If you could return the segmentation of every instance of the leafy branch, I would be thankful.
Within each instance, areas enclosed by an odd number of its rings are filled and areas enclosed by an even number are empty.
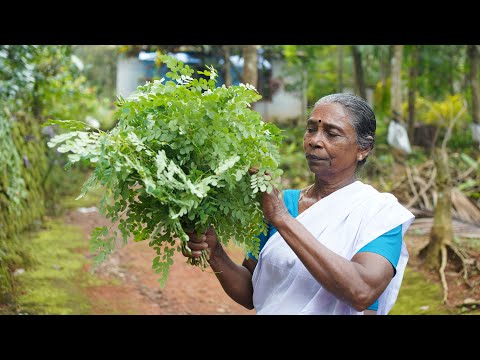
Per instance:
[[[149,245],[156,253],[152,263],[153,270],[160,275],[161,286],[165,286],[174,251],[188,251],[186,228],[195,229],[199,234],[213,224],[222,243],[227,245],[231,240],[248,252],[258,255],[259,247],[258,233],[266,231],[258,193],[272,191],[272,186],[281,173],[278,148],[282,140],[281,130],[274,125],[263,121],[260,114],[251,109],[251,104],[261,98],[254,86],[242,84],[238,86],[216,86],[217,72],[212,66],[207,66],[205,71],[196,71],[205,77],[193,78],[194,70],[172,57],[160,56],[169,69],[167,80],[161,79],[138,87],[136,92],[126,99],[118,97],[116,116],[118,123],[110,132],[93,131],[74,121],[50,121],[70,128],[70,132],[55,136],[48,145],[68,154],[69,165],[84,159],[90,161],[96,168],[83,186],[80,196],[99,185],[105,187],[99,208],[105,216],[118,224],[118,229],[125,243],[130,237],[135,241],[149,240]],[[96,252],[96,264],[102,262],[114,248],[118,233],[106,227],[94,229],[91,235],[91,250]],[[204,268],[208,266],[208,254],[205,250],[200,258],[186,260],[191,264]],[[258,167],[258,175],[249,176],[248,169]]]

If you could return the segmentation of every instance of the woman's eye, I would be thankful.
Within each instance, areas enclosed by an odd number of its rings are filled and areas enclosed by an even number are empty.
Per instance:
[[[311,128],[307,128],[307,132],[311,133],[315,131],[317,129]]]
[[[331,137],[335,137],[340,135],[339,134],[335,132],[328,132],[327,135]]]

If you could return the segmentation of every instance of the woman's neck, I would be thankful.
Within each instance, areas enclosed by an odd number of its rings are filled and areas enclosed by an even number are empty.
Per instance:
[[[353,173],[353,175],[345,178],[333,180],[327,179],[328,180],[322,179],[315,175],[315,182],[312,188],[309,192],[309,195],[319,200],[344,187],[353,183],[358,179],[356,177]]]

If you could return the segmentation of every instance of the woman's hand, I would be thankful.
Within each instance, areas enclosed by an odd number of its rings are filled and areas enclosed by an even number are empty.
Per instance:
[[[284,217],[289,215],[289,213],[280,194],[280,191],[276,187],[272,185],[272,190],[270,194],[266,192],[262,193],[262,207],[265,220],[270,224],[276,227],[276,224],[284,218]],[[250,176],[258,172],[258,168],[255,166],[249,169]]]
[[[287,216],[289,216],[289,213],[281,196],[280,191],[276,187],[272,186],[272,190],[270,194],[266,192],[262,192],[262,206],[264,217],[267,222],[275,227],[279,227],[276,225],[283,220]]]
[[[220,246],[216,233],[213,227],[211,225],[207,230],[207,231],[199,236],[197,234],[195,231],[185,231],[189,238],[187,245],[191,250],[190,254],[183,251],[182,252],[184,256],[192,258],[200,258],[202,250],[208,250],[210,257],[212,256],[212,252]]]

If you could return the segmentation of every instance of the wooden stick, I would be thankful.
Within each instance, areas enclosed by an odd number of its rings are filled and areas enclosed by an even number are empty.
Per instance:
[[[413,194],[414,194],[414,199],[418,198],[419,196],[419,195],[414,184],[412,177],[411,170],[409,166],[406,167],[407,179],[409,184]]]

